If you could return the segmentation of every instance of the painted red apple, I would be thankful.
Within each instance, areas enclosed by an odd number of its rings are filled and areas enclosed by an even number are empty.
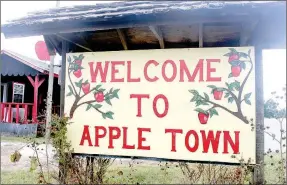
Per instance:
[[[222,99],[223,91],[221,91],[216,89],[213,91],[214,99],[217,100],[221,100]]]
[[[234,77],[238,77],[240,75],[241,71],[241,67],[239,66],[232,66],[231,72],[232,70],[232,76]]]
[[[78,78],[80,78],[82,75],[81,69],[77,69],[79,70],[73,72],[74,75]]]
[[[233,55],[229,56],[229,58],[228,62],[235,61],[233,60],[238,60],[239,59],[239,55],[237,54],[231,54]]]
[[[84,94],[88,94],[90,91],[90,83],[83,83],[82,85],[82,89],[84,93]]]
[[[97,102],[103,102],[104,100],[104,93],[102,92],[98,92],[94,94],[94,97]]]
[[[202,112],[199,112],[198,114],[198,118],[201,124],[206,124],[208,120],[209,114],[208,113],[206,114]]]
[[[82,61],[80,60],[76,60],[75,63],[80,66],[82,65]]]

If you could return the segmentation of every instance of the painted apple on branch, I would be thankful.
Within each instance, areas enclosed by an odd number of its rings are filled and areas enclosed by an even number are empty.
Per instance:
[[[208,120],[209,116],[209,114],[207,113],[199,112],[198,114],[198,118],[201,124],[206,124]]]
[[[102,84],[92,84],[96,86],[91,88],[91,83],[87,80],[84,81],[84,79],[80,77],[82,76],[82,69],[85,69],[81,66],[84,58],[83,54],[77,55],[67,57],[68,65],[68,81],[69,79],[68,88],[68,93],[65,95],[68,97],[73,95],[74,101],[70,109],[69,115],[70,119],[73,118],[75,112],[78,108],[82,106],[86,106],[86,111],[93,109],[97,111],[97,112],[101,114],[103,119],[114,119],[114,112],[110,111],[103,111],[102,108],[108,105],[112,107],[112,101],[119,98],[118,92],[119,94],[120,89],[113,89],[115,88],[106,89],[102,87]],[[89,100],[83,101],[84,97],[88,97],[89,93],[95,97]],[[71,76],[72,72],[76,78],[81,78],[77,80],[78,79],[72,79]]]
[[[248,52],[240,52],[233,48],[229,48],[230,51],[223,56],[228,57],[228,61],[231,66],[231,71],[227,78],[238,77],[242,71],[246,69],[246,65],[248,64],[248,71],[246,75],[242,81],[235,80],[229,83],[225,81],[225,86],[218,87],[214,85],[208,85],[207,87],[212,88],[211,92],[215,100],[221,100],[224,92],[225,94],[224,98],[231,104],[234,103],[238,109],[236,111],[230,110],[228,106],[224,105],[220,105],[220,104],[210,99],[207,93],[203,92],[202,96],[197,90],[193,89],[188,90],[193,96],[190,102],[194,102],[194,103],[197,108],[194,110],[198,112],[198,118],[201,124],[205,124],[208,122],[208,118],[212,118],[214,115],[218,115],[217,109],[221,109],[221,110],[226,112],[241,120],[243,123],[248,124],[250,120],[244,114],[242,108],[242,104],[244,101],[247,105],[251,105],[251,101],[250,98],[252,93],[250,92],[244,95],[244,88],[253,69],[253,64],[251,56],[251,49],[248,50]],[[202,109],[198,106],[209,106],[209,108]]]
[[[105,99],[104,93],[100,91],[101,92],[98,92],[94,94],[94,97],[97,103],[98,101],[99,103],[104,101]]]
[[[213,91],[214,99],[217,100],[221,100],[222,99],[223,91],[221,90],[216,89]]]
[[[82,60],[76,60],[75,63],[79,66],[83,65],[82,64]]]
[[[232,76],[234,77],[238,77],[240,75],[241,71],[241,67],[239,66],[232,66],[231,73],[232,71]]]
[[[80,78],[82,75],[81,69],[79,69],[75,71],[72,73],[76,76],[74,77]]]
[[[239,60],[240,57],[239,56],[237,53],[235,53],[231,55],[230,54],[228,62],[234,61],[235,60]]]
[[[90,91],[90,83],[83,83],[82,85],[82,89],[84,93],[84,94],[88,94]]]

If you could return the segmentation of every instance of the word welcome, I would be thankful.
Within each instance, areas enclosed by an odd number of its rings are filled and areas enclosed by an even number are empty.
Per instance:
[[[177,146],[178,142],[183,143],[184,141],[185,149],[192,153],[197,152],[200,145],[202,145],[203,150],[202,153],[209,153],[211,148],[213,153],[219,153],[218,149],[219,143],[223,142],[223,151],[220,151],[220,153],[227,154],[239,154],[239,143],[240,131],[234,131],[234,138],[232,138],[229,131],[224,131],[202,130],[198,132],[194,130],[190,130],[184,133],[182,129],[171,129],[165,128],[164,133],[170,136],[170,152],[177,152]],[[106,147],[109,149],[113,149],[116,147],[121,147],[122,149],[131,150],[151,150],[152,146],[152,141],[148,140],[148,135],[152,132],[151,128],[137,128],[137,141],[132,142],[128,137],[128,127],[120,127],[112,126],[108,127],[100,126],[95,126],[92,130],[88,125],[84,125],[81,140],[79,145],[82,146],[86,145],[90,147]],[[185,136],[183,141],[178,141],[176,136],[184,134]],[[100,141],[107,139],[109,141],[107,146],[103,146]],[[115,146],[114,143],[115,140],[122,140],[122,145],[120,146],[119,145]],[[94,140],[92,141],[91,137],[91,133],[94,134]],[[231,148],[231,152],[230,153],[229,148]],[[191,139],[194,142],[190,142]]]
[[[145,80],[149,82],[155,82],[161,79],[167,82],[172,82],[176,80],[179,74],[178,82],[186,82],[186,77],[188,82],[194,82],[198,75],[198,81],[201,82],[207,81],[208,82],[217,82],[221,81],[221,77],[212,76],[212,73],[216,73],[216,68],[212,67],[212,63],[220,63],[220,59],[200,59],[194,69],[188,69],[185,60],[174,61],[172,60],[165,60],[162,64],[155,60],[150,60],[145,63],[143,70],[143,75]],[[90,74],[91,78],[91,82],[97,82],[98,75],[100,78],[100,82],[107,82],[107,76],[110,75],[110,82],[141,82],[142,80],[140,76],[132,76],[132,61],[107,61],[103,62],[89,62]],[[149,70],[153,68],[160,68],[161,72],[161,76],[149,74]],[[126,75],[123,77],[123,73],[119,73],[119,69],[120,65],[126,67]],[[167,72],[168,67],[172,69],[172,72]]]

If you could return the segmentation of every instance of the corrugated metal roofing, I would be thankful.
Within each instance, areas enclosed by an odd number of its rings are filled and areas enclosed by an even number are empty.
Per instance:
[[[176,22],[175,18],[180,14],[186,17],[186,22],[190,19],[195,19],[199,16],[224,17],[263,14],[270,14],[269,10],[271,11],[287,3],[283,2],[241,1],[165,1],[123,1],[121,2],[106,3],[102,4],[62,7],[29,13],[28,16],[19,19],[8,21],[6,24],[2,25],[2,31],[6,37],[19,37],[37,35],[45,35],[57,33],[62,33],[84,31],[104,30],[109,29],[130,27],[147,25],[153,23],[171,19]]]
[[[1,53],[1,75],[16,76],[20,75],[18,76],[29,75],[34,76],[41,73],[48,73],[49,71],[49,66],[48,64],[38,60],[33,59],[15,52],[8,50],[2,50]],[[59,66],[54,68],[54,73],[58,75],[60,70]]]

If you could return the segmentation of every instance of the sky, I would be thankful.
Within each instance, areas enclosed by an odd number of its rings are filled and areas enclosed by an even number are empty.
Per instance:
[[[264,67],[263,71],[264,75],[264,94],[266,100],[272,91],[274,91],[282,89],[282,86],[286,84],[286,50],[265,50],[263,53],[263,59]],[[18,18],[27,15],[27,11],[28,12],[36,11],[56,7],[56,1],[1,1],[1,24],[5,23],[8,20]],[[9,39],[5,39],[1,33],[1,49],[8,49],[30,57],[37,59],[34,49],[35,43],[40,40],[44,40],[42,36]],[[112,1],[60,1],[60,6],[81,5],[85,4],[108,3]],[[55,63],[59,63],[61,58],[57,55]]]

